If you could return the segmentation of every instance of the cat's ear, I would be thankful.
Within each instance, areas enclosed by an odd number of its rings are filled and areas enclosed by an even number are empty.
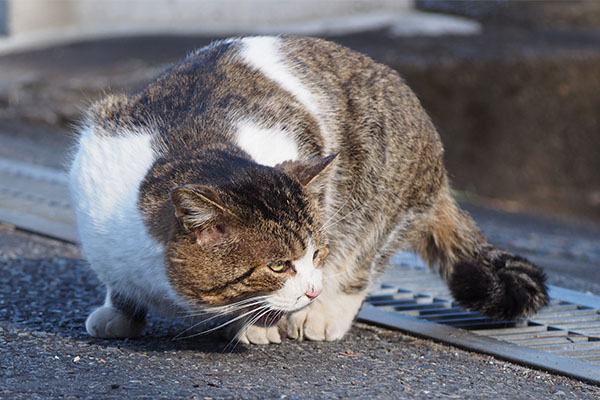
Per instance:
[[[279,168],[288,174],[296,178],[302,185],[304,187],[314,186],[326,172],[334,163],[338,159],[339,152],[332,155],[320,158],[315,158],[307,160],[289,161],[285,161],[275,166],[275,168]]]
[[[191,231],[202,227],[208,222],[213,220],[222,213],[226,212],[226,208],[223,205],[216,190],[209,186],[199,185],[185,185],[171,190],[171,198],[175,211],[176,216],[186,230]]]

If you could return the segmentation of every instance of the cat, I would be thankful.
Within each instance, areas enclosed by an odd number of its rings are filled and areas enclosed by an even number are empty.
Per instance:
[[[372,283],[396,252],[413,250],[441,273],[456,300],[466,307],[501,320],[529,316],[548,303],[544,272],[523,258],[493,247],[484,237],[474,222],[453,200],[443,162],[443,146],[432,123],[417,98],[395,71],[361,54],[326,40],[305,37],[265,36],[221,40],[192,53],[133,95],[113,94],[93,104],[83,119],[69,177],[83,253],[107,290],[105,304],[91,313],[85,323],[90,335],[105,338],[136,337],[145,327],[147,310],[170,316],[232,313],[238,340],[244,343],[280,343],[283,334],[292,339],[339,340],[347,333]],[[285,330],[277,328],[284,316]]]

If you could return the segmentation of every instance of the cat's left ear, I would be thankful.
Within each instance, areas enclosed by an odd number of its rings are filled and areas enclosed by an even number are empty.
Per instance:
[[[223,205],[216,190],[209,186],[199,185],[187,185],[175,188],[171,192],[171,198],[175,211],[177,217],[187,231],[191,231],[195,229],[200,228],[213,219],[227,211]]]
[[[276,165],[275,167],[282,170],[295,178],[306,188],[310,186],[314,186],[319,183],[321,177],[325,176],[327,170],[333,165],[338,158],[339,152],[332,155],[320,158],[315,158],[307,160],[299,160],[295,161],[289,160]]]

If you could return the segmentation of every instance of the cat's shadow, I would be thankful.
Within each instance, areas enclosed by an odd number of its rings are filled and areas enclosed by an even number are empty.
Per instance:
[[[103,303],[104,289],[84,260],[69,258],[52,258],[20,259],[0,259],[0,275],[6,277],[1,290],[0,323],[7,334],[28,334],[34,336],[56,335],[70,341],[103,347],[124,348],[136,351],[191,351],[209,353],[238,353],[248,350],[242,345],[225,339],[221,333],[199,334],[198,330],[187,330],[191,324],[182,320],[166,320],[148,315],[148,326],[139,338],[120,340],[108,340],[89,337],[85,329],[85,320],[90,311]]]

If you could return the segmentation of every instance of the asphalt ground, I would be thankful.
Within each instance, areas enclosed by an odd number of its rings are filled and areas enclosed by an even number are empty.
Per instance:
[[[186,322],[151,318],[143,336],[134,340],[102,340],[89,337],[85,332],[84,321],[89,311],[102,302],[103,289],[81,256],[80,249],[76,246],[23,232],[5,225],[0,226],[0,398],[14,399],[59,398],[186,398],[195,399],[240,398],[244,399],[265,398],[409,398],[532,399],[599,398],[600,388],[575,380],[527,368],[429,341],[411,337],[398,332],[356,323],[343,341],[331,343],[285,341],[280,345],[256,346],[235,345],[216,335],[177,340],[172,339],[187,327]]]

